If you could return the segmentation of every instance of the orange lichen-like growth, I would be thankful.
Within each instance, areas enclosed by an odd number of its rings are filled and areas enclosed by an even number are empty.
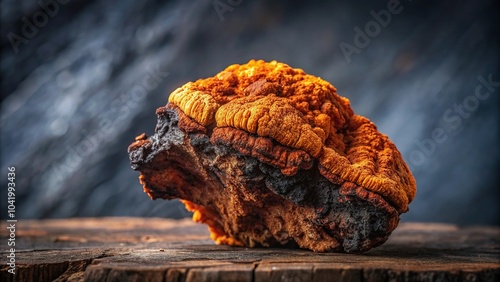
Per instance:
[[[220,107],[216,114],[217,127],[223,127],[227,126],[236,128],[265,137],[270,137],[276,140],[281,144],[306,151],[314,157],[318,157],[322,148],[322,140],[313,130],[311,126],[303,119],[302,114],[289,103],[286,98],[277,97],[273,94],[264,97],[254,96],[235,99],[232,101]]]
[[[320,158],[320,164],[326,168],[328,172],[339,177],[345,181],[355,183],[367,189],[383,196],[386,200],[394,205],[401,213],[407,210],[409,202],[414,198],[416,191],[416,183],[412,175],[395,145],[384,135],[378,132],[376,126],[365,117],[355,115],[351,118],[346,134],[349,141],[349,145],[344,156],[329,148],[325,148],[323,155]]]
[[[194,119],[199,123],[204,126],[211,124],[215,121],[214,117],[217,110],[219,106],[215,100],[208,94],[198,91],[189,91],[189,83],[184,86],[174,91],[169,97],[169,102],[178,106],[183,109],[185,114]]]
[[[416,193],[416,183],[401,155],[393,143],[384,135],[378,132],[376,126],[366,118],[354,114],[347,99],[338,95],[335,88],[329,83],[317,77],[309,75],[303,71],[275,61],[268,62],[253,60],[243,65],[232,65],[213,77],[186,84],[172,93],[169,98],[170,103],[179,107],[185,114],[204,126],[215,124],[216,128],[229,127],[239,129],[258,136],[271,138],[282,145],[304,151],[319,160],[320,171],[327,179],[338,184],[345,182],[353,183],[380,195],[390,203],[400,212],[405,212]]]

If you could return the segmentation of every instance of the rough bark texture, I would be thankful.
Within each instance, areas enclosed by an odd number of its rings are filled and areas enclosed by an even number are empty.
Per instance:
[[[4,264],[0,269],[0,281],[217,281],[406,281],[498,281],[500,277],[500,229],[496,227],[458,227],[454,225],[425,223],[402,223],[385,244],[362,255],[337,253],[318,253],[296,249],[274,248],[237,248],[213,244],[204,225],[196,224],[189,220],[173,220],[153,218],[83,218],[58,220],[20,220],[17,225],[16,250],[16,276],[7,272],[8,267]],[[3,239],[8,235],[4,221],[0,223],[0,234]],[[0,253],[1,258],[7,256],[5,248]]]
[[[337,185],[320,174],[317,161],[311,159],[307,153],[282,146],[267,138],[261,138],[238,129],[226,127],[207,130],[189,118],[176,106],[168,105],[157,110],[158,122],[155,134],[149,138],[145,135],[139,136],[129,149],[132,167],[141,172],[140,181],[151,198],[173,199],[182,198],[187,208],[195,211],[194,220],[208,224],[214,240],[218,243],[240,246],[281,246],[306,248],[316,251],[329,251],[364,252],[385,242],[398,223],[400,214],[380,196],[352,183],[339,181]],[[290,176],[289,170],[300,170]],[[258,142],[268,144],[251,145]],[[254,151],[248,148],[261,148]]]

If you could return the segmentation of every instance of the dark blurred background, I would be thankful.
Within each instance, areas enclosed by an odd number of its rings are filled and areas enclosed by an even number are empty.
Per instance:
[[[50,218],[84,216],[154,216],[180,218],[189,215],[177,201],[150,200],[143,192],[136,172],[130,169],[127,147],[142,131],[152,135],[156,123],[155,108],[166,104],[169,93],[186,82],[214,75],[230,64],[245,63],[251,59],[278,60],[325,79],[337,87],[339,94],[350,98],[354,111],[369,118],[394,141],[411,167],[418,184],[417,195],[403,221],[413,221],[500,225],[500,131],[499,12],[497,1],[353,1],[340,3],[333,1],[200,0],[196,1],[114,1],[62,0],[22,1],[6,0],[1,2],[1,146],[1,163],[0,170],[2,217],[6,216],[7,166],[16,166],[16,218]]]

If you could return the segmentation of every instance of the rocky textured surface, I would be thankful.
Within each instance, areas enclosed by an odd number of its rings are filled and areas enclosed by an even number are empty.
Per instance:
[[[213,238],[217,243],[241,246],[297,246],[317,251],[329,251],[364,252],[383,243],[398,224],[400,213],[406,212],[416,190],[415,180],[394,144],[378,131],[368,119],[354,114],[348,99],[338,95],[335,88],[328,82],[282,63],[250,60],[247,64],[230,66],[215,76],[188,83],[173,92],[166,107],[157,109],[158,121],[153,137],[141,134],[129,148],[132,167],[141,172],[140,181],[151,198],[181,199],[189,210],[194,212],[193,220],[208,224]]]

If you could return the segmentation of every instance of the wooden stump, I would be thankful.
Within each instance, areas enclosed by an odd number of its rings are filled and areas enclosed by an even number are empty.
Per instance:
[[[243,248],[215,245],[210,239],[206,226],[194,223],[189,220],[173,220],[153,218],[86,218],[80,219],[45,220],[19,220],[16,225],[16,275],[8,274],[9,267],[3,262],[0,274],[0,281],[304,281],[500,281],[500,227],[458,227],[454,225],[409,223],[401,224],[384,245],[360,255],[337,253],[315,253],[307,250],[271,248]],[[4,262],[8,254],[6,224],[2,221],[1,234],[4,242],[1,255]]]

